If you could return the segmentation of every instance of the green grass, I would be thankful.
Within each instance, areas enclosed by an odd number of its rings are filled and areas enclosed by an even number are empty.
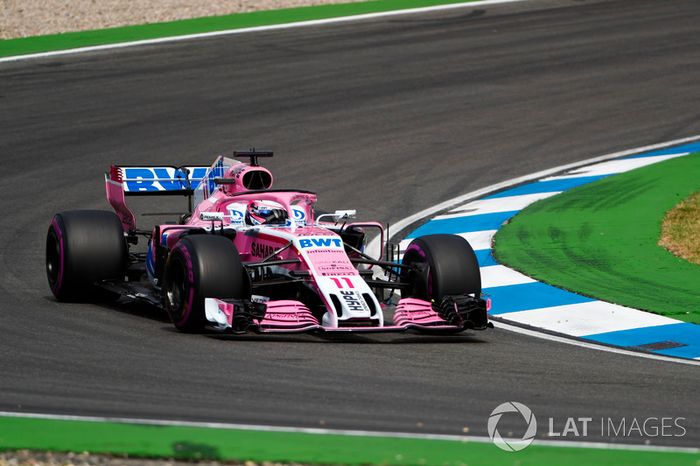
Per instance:
[[[677,257],[658,245],[664,214],[700,187],[700,154],[694,154],[604,179],[539,202],[525,209],[497,233],[495,240],[495,256],[503,263],[547,283],[607,301],[653,312],[689,322],[700,323],[700,266]]]
[[[213,459],[221,461],[240,460],[290,462],[309,464],[378,465],[416,465],[425,466],[472,465],[571,466],[582,465],[639,466],[676,465],[697,466],[700,457],[698,453],[592,449],[586,448],[554,447],[533,445],[517,453],[504,452],[489,443],[380,437],[329,435],[212,428],[141,425],[135,424],[0,417],[0,451],[24,449],[99,453],[137,457],[156,457],[186,459]]]
[[[466,0],[376,0],[364,2],[327,5],[252,12],[151,24],[130,26],[88,31],[73,32],[24,38],[0,40],[0,57],[5,57],[100,45],[110,44],[218,31],[330,18],[438,5],[443,4],[461,3]]]

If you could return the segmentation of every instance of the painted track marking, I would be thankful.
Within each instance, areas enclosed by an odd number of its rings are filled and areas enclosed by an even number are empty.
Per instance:
[[[553,183],[568,183],[571,187],[603,177],[648,165],[652,162],[659,162],[700,150],[700,144],[692,144],[700,140],[700,135],[613,153],[557,167],[506,181],[448,200],[403,219],[394,224],[394,237],[412,225],[443,212],[469,210],[469,206],[485,199],[506,199],[505,202],[518,203],[513,197],[541,193],[543,185],[535,186],[533,192],[527,188],[542,182],[551,184],[544,186],[544,192],[556,192],[547,188]],[[578,323],[581,328],[575,332],[570,329],[577,326],[569,318],[565,325],[550,317],[542,320],[554,322],[553,329],[542,328],[538,331],[530,330],[518,332],[528,335],[568,344],[626,355],[693,365],[699,365],[700,355],[680,356],[688,359],[657,354],[646,353],[608,346],[610,334],[619,331],[625,332],[649,328],[639,322],[652,321],[651,329],[668,327],[668,321],[656,320],[659,316],[641,311],[614,305],[595,300],[597,312],[602,316],[634,316],[610,332],[587,333],[583,331],[587,323],[585,314],[580,316]],[[467,234],[482,240],[472,245],[479,257],[490,257],[490,244],[485,245],[484,237],[493,237],[495,230],[472,231]],[[424,223],[399,243],[402,250],[410,243],[410,239],[422,230],[432,232]],[[514,283],[509,286],[485,288],[485,292],[501,293],[509,287],[525,286],[523,283]],[[670,319],[674,322],[670,327],[687,333],[688,324]],[[575,340],[581,336],[598,339],[603,345]],[[516,325],[500,324],[502,328],[513,331],[518,324],[529,326],[527,322],[512,322]],[[557,332],[557,326],[572,332],[568,334],[561,332],[556,338],[548,332]],[[590,299],[561,290],[559,292],[576,297],[584,302]],[[684,144],[690,145],[689,150],[673,149]],[[509,314],[503,312],[496,318],[507,320]],[[367,246],[370,251],[377,249],[376,241]],[[528,308],[519,311],[526,312],[534,309]],[[622,335],[632,339],[634,335]],[[543,316],[537,315],[538,322]],[[550,308],[557,307],[553,303]]]

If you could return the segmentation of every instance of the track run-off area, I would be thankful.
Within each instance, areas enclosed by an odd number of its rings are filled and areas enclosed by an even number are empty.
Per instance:
[[[527,404],[543,423],[536,439],[548,440],[546,420],[552,418],[559,432],[566,418],[622,419],[685,418],[684,436],[652,437],[594,432],[589,436],[561,440],[698,448],[700,441],[697,368],[563,344],[497,328],[455,337],[404,335],[357,337],[332,342],[313,336],[274,337],[179,334],[158,312],[131,305],[58,304],[50,296],[44,273],[44,235],[52,214],[63,209],[106,208],[101,173],[111,164],[207,163],[234,148],[271,147],[278,153],[268,164],[279,187],[297,187],[319,192],[319,209],[357,208],[363,218],[394,222],[467,192],[593,156],[700,134],[697,113],[700,39],[697,1],[531,1],[269,31],[0,64],[0,149],[3,171],[1,244],[0,409],[5,412],[192,421],[386,432],[487,437],[487,419],[497,405],[512,400]],[[498,428],[518,433],[520,423],[504,417]]]

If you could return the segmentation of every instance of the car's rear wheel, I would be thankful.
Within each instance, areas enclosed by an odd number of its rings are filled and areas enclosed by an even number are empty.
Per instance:
[[[170,253],[166,264],[163,285],[165,307],[175,326],[182,331],[197,331],[202,329],[206,322],[204,307],[204,298],[243,299],[251,296],[247,273],[242,266],[237,249],[230,239],[222,236],[208,235],[193,235],[184,238],[178,242]]]
[[[481,292],[481,278],[477,258],[472,248],[466,240],[460,236],[445,234],[423,236],[415,239],[408,246],[403,256],[402,263],[415,266],[411,269],[404,269],[401,280],[410,283],[410,289],[402,290],[402,297],[411,297],[440,302],[444,297],[471,294],[478,298]]]
[[[46,269],[48,281],[52,292],[57,299],[62,301],[81,300],[94,297],[97,291],[95,284],[101,281],[123,279],[127,261],[127,247],[122,226],[116,215],[112,212],[92,210],[64,211],[55,215],[48,229],[46,241]]]

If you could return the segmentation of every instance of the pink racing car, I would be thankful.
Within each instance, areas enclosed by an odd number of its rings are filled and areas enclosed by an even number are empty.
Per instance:
[[[211,167],[178,167],[112,166],[105,176],[107,198],[115,212],[89,210],[69,211],[56,214],[49,226],[46,243],[46,266],[49,285],[58,301],[84,300],[98,295],[143,300],[165,309],[178,329],[195,332],[206,327],[231,332],[373,332],[410,330],[451,333],[488,327],[487,302],[481,296],[481,279],[476,256],[467,241],[456,235],[430,235],[413,239],[399,262],[397,245],[387,244],[385,229],[380,223],[351,221],[355,211],[338,211],[327,215],[313,211],[317,196],[309,191],[273,189],[272,173],[258,164],[258,158],[273,156],[269,151],[234,152],[234,157],[250,158],[246,163],[220,155]],[[156,225],[151,231],[137,228],[135,216],[125,202],[125,196],[172,195],[186,195],[190,208],[175,222]],[[367,247],[368,236],[374,236],[381,252],[371,253]],[[148,240],[142,251],[138,246],[141,238]]]

